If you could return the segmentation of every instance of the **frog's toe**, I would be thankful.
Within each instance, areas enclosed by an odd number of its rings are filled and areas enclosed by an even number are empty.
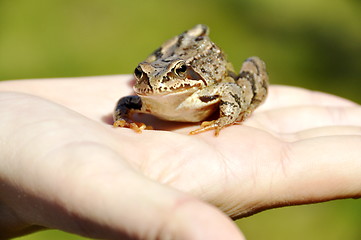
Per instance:
[[[144,126],[142,125],[138,125],[137,123],[133,122],[131,124],[130,122],[128,127],[137,133],[141,133],[144,128],[145,130],[145,124]]]
[[[116,127],[122,127],[129,128],[138,133],[141,133],[143,129],[144,130],[149,130],[154,129],[150,126],[147,126],[146,124],[138,122],[131,122],[121,119],[119,120],[114,121],[113,126]]]
[[[188,134],[193,135],[205,132],[206,131],[213,130],[214,128],[215,132],[215,136],[218,136],[220,131],[220,130],[224,127],[219,125],[218,121],[214,120],[212,121],[206,121],[202,122],[200,128],[197,129],[190,132],[190,133]]]
[[[115,122],[114,120],[113,126],[116,127],[125,127],[127,122],[124,120],[116,120]]]

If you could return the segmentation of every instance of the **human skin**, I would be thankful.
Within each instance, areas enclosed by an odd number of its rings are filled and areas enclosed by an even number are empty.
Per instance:
[[[55,228],[93,238],[112,239],[244,239],[231,220],[250,215],[266,209],[289,205],[305,204],[343,198],[361,197],[361,107],[351,101],[327,94],[289,86],[270,86],[268,99],[244,123],[224,128],[216,138],[212,131],[192,136],[187,133],[197,128],[197,124],[187,124],[166,122],[144,115],[134,116],[154,126],[156,130],[146,130],[139,134],[129,129],[112,127],[111,114],[116,102],[120,97],[131,94],[131,75],[116,76],[10,81],[0,82],[0,239],[24,234],[42,228]]]

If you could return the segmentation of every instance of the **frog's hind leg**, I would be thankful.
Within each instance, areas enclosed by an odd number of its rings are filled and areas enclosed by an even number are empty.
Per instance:
[[[190,132],[191,135],[214,129],[215,131],[215,135],[218,135],[221,129],[229,125],[241,122],[248,118],[251,114],[265,99],[267,95],[268,85],[268,77],[265,64],[259,57],[249,57],[243,64],[239,75],[235,83],[227,83],[219,84],[214,95],[218,95],[220,100],[219,104],[220,116],[218,119],[211,121],[202,123],[200,128]]]
[[[266,66],[264,62],[258,57],[253,56],[255,57],[251,57],[244,61],[239,76],[236,83],[240,86],[244,86],[248,84],[252,86],[253,97],[251,103],[250,110],[252,111],[259,105],[264,101],[267,95],[268,85],[268,76],[266,70]]]

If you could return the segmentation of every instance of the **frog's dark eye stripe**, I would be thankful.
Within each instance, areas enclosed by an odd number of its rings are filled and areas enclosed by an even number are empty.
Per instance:
[[[219,98],[219,95],[213,95],[209,96],[200,96],[199,98],[201,101],[206,103],[214,100]]]

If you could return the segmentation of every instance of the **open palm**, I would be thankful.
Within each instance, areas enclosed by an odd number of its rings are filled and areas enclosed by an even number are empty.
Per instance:
[[[268,99],[246,122],[225,128],[216,138],[211,131],[193,136],[186,134],[199,126],[192,124],[172,123],[158,120],[150,116],[141,115],[136,117],[154,126],[156,130],[147,130],[138,134],[129,129],[112,128],[111,113],[118,98],[131,94],[130,76],[113,76],[72,79],[36,80],[4,82],[0,84],[0,128],[2,133],[0,151],[5,158],[0,163],[1,196],[0,201],[6,215],[0,215],[0,219],[9,236],[31,231],[39,226],[56,228],[92,237],[106,238],[167,239],[167,235],[179,239],[238,239],[237,230],[216,207],[234,219],[273,207],[359,196],[361,188],[359,177],[361,170],[360,161],[361,109],[359,105],[332,95],[297,88],[271,85]]]

